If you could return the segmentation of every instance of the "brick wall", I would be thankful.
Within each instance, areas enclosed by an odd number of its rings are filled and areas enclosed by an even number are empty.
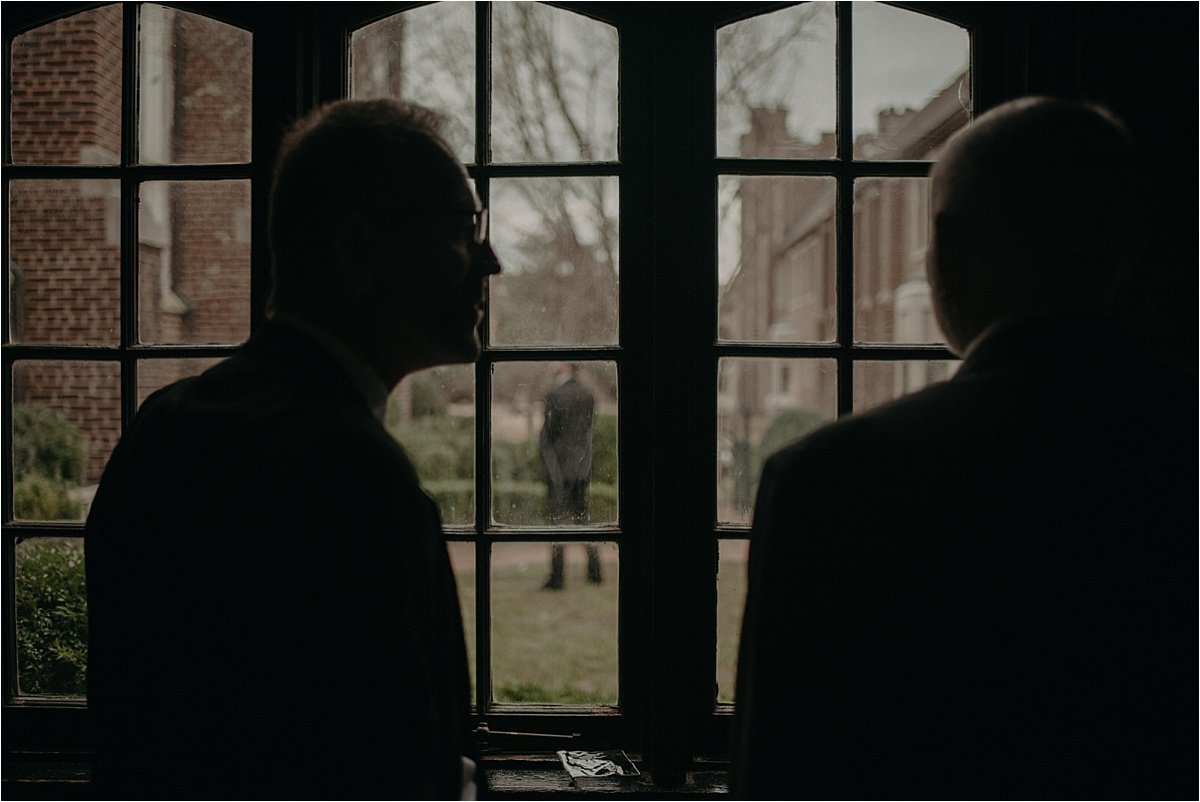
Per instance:
[[[116,346],[120,341],[120,183],[114,180],[45,179],[10,183],[10,336],[15,343]],[[140,337],[146,343],[238,343],[249,334],[250,254],[249,181],[175,181],[161,189],[143,185],[138,256]],[[15,37],[12,52],[12,145],[14,162],[32,164],[118,164],[121,132],[122,10],[114,4],[55,21]],[[199,16],[172,10],[155,10],[161,17],[153,30],[162,37],[160,79],[172,83],[162,95],[142,91],[143,103],[160,102],[142,115],[157,115],[167,136],[158,161],[188,163],[249,161],[250,146],[250,33]],[[85,482],[96,482],[119,436],[120,400],[119,364],[112,362],[19,362],[14,370],[14,402],[44,405],[61,411],[78,427],[89,448]],[[208,366],[213,360],[168,359],[139,362],[139,401],[150,391]]]

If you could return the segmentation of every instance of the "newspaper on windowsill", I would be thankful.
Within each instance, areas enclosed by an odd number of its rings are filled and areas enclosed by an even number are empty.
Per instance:
[[[641,774],[622,750],[605,750],[603,751],[558,751],[557,755],[572,778],[619,776],[635,776]]]

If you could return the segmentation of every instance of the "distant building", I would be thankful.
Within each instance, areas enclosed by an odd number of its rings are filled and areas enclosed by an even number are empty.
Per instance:
[[[832,177],[742,177],[738,195],[740,203],[740,263],[721,291],[719,336],[726,340],[823,343],[836,341],[836,182]],[[921,344],[942,341],[933,314],[924,265],[928,234],[928,181],[922,178],[867,177],[854,183],[853,326],[855,341]],[[723,373],[718,398],[728,455],[749,453],[747,444],[759,442],[772,421],[784,410],[810,411],[830,420],[836,413],[836,370],[828,360],[735,360]],[[858,137],[854,145],[856,160],[933,160],[949,136],[968,122],[967,77],[964,72],[921,109],[887,110],[878,113],[878,133]],[[947,377],[952,366],[944,362],[860,363],[855,378],[855,408],[868,408]],[[792,137],[786,129],[787,108],[752,109],[749,131],[742,138],[742,152],[770,158],[821,158],[831,152],[833,134],[824,134],[821,143],[807,144]],[[728,465],[730,473],[745,474],[745,467]],[[744,493],[738,493],[738,506],[750,504]]]
[[[9,231],[9,334],[12,342],[25,344],[118,346],[121,340],[121,181],[109,178],[23,180],[10,182]],[[141,344],[239,343],[248,336],[250,317],[250,196],[248,180],[146,182],[139,185],[137,307],[137,338]],[[250,161],[251,33],[207,18],[148,3],[140,9],[138,75],[138,161],[147,165]],[[11,117],[12,157],[15,164],[118,165],[121,161],[122,67],[122,5],[114,4],[74,14],[18,35],[12,46]],[[88,455],[84,483],[94,485],[120,435],[120,364],[114,361],[22,361],[14,366],[13,403],[47,406],[65,415],[85,437]],[[197,369],[193,359],[155,359],[138,361],[138,398]]]

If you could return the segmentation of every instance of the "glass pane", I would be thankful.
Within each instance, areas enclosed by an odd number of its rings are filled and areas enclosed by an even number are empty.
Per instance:
[[[537,702],[575,704],[616,704],[618,700],[617,680],[618,590],[618,549],[615,543],[565,543],[558,547],[542,543],[515,543],[493,545],[491,575],[493,699],[500,702]],[[563,581],[558,589],[548,588],[555,564],[561,560]]]
[[[175,359],[153,359],[139,360],[137,369],[138,407],[153,393],[182,379],[198,375],[222,361],[222,358],[193,358]]]
[[[854,318],[855,340],[864,342],[938,343],[944,340],[934,317],[929,285],[926,279],[925,260],[929,227],[929,181],[924,178],[873,178],[855,181],[854,230]]]
[[[417,471],[422,487],[438,503],[444,525],[471,525],[474,521],[475,401],[474,386],[474,369],[472,365],[454,365],[416,373],[405,378],[393,391],[389,399],[385,423],[388,430],[403,447]]]
[[[721,28],[717,33],[717,156],[725,157],[824,159],[836,156],[836,27],[833,2],[810,2],[757,16]]]
[[[853,100],[854,159],[931,159],[943,141],[969,121],[971,108],[969,65],[970,41],[967,30],[935,18],[873,2],[857,2],[852,5],[853,33]]]
[[[449,118],[445,134],[454,151],[464,163],[475,162],[475,13],[473,3],[435,3],[393,15],[353,31],[351,38],[351,98],[395,98],[417,103],[437,110]]]
[[[518,526],[615,524],[618,516],[617,469],[617,379],[615,362],[552,363],[542,362],[511,362],[494,365],[492,394],[492,462],[493,484],[492,519],[495,523]]]
[[[747,589],[749,540],[738,539],[719,541],[719,562],[717,584],[717,702],[733,702],[735,698],[737,662],[741,628]]]
[[[618,337],[618,179],[611,177],[496,179],[491,186],[491,239],[505,271],[491,280],[490,302],[491,342],[497,345],[587,345],[616,344]]]
[[[24,520],[84,520],[107,461],[120,436],[120,369],[118,363],[81,361],[20,361],[13,366],[13,389],[14,517]]]
[[[493,120],[492,149],[495,162],[546,162],[613,161],[617,159],[618,34],[614,27],[581,15],[539,3],[494,3],[493,7]]]
[[[720,221],[718,234],[720,291],[719,302],[719,337],[726,341],[831,342],[836,336],[835,270],[836,266],[835,204],[837,191],[835,179],[812,177],[719,177]]]
[[[240,343],[248,338],[250,314],[250,181],[147,182],[141,186],[139,212],[139,336],[142,343]]]
[[[148,3],[141,7],[139,26],[139,159],[143,163],[249,162],[251,153],[252,33],[203,16]]]
[[[122,66],[122,12],[120,3],[89,10],[48,23],[14,38],[11,53],[11,98],[10,111],[12,158],[15,164],[118,164],[121,150]]]
[[[718,522],[749,524],[763,464],[771,454],[836,416],[836,362],[826,359],[724,358],[718,364],[718,451],[717,482]]]
[[[18,692],[29,695],[86,695],[87,647],[87,613],[83,540],[75,538],[34,538],[18,542],[15,549],[16,575]]]
[[[9,273],[10,335],[13,343],[116,345],[119,340],[120,306],[120,183],[114,180],[16,180],[9,184]]]
[[[909,361],[880,361],[856,362],[854,366],[854,382],[853,407],[855,412],[863,411],[916,391],[934,383],[950,378],[956,371],[961,363],[956,360],[913,360]]]
[[[453,541],[447,543],[447,547],[453,572],[454,572],[462,616],[470,676],[472,701],[475,697],[476,679],[476,556],[476,548],[474,543]]]

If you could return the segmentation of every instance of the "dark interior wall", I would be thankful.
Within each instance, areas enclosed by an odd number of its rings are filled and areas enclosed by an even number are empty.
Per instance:
[[[1124,307],[1131,325],[1155,352],[1195,376],[1197,368],[1197,70],[1197,8],[1191,3],[1056,3],[1052,4],[1013,4],[1028,32],[1028,92],[1063,95],[1105,104],[1127,123],[1146,157],[1146,247],[1142,267],[1127,285]]]

